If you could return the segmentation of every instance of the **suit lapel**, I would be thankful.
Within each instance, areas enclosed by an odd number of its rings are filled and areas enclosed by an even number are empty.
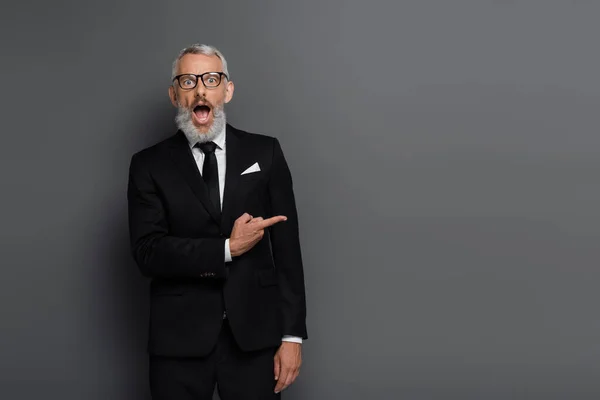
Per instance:
[[[214,220],[219,224],[221,222],[218,214],[210,200],[207,187],[203,180],[193,156],[187,139],[182,131],[178,131],[171,144],[170,153],[174,161],[185,180],[192,190],[198,199],[203,205]]]

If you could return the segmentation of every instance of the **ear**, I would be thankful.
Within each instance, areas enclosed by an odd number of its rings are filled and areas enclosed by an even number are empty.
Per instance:
[[[233,96],[234,90],[234,83],[228,80],[227,83],[226,88],[225,99],[225,103],[229,103],[231,100]]]
[[[168,90],[170,99],[173,106],[178,107],[177,99],[177,95],[173,85],[170,85]]]

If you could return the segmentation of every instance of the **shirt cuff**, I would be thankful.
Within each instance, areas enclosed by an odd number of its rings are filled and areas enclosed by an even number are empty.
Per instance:
[[[230,251],[230,247],[229,243],[230,239],[228,237],[225,242],[225,262],[231,262],[232,260],[231,252]]]
[[[282,339],[282,341],[291,342],[302,344],[302,338],[300,337],[288,335],[284,335]]]

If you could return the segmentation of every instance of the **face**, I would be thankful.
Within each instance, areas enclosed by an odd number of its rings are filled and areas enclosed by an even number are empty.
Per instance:
[[[219,110],[223,109],[224,104],[229,102],[233,96],[234,86],[232,82],[222,77],[219,86],[212,88],[206,88],[200,79],[194,89],[182,89],[176,81],[169,87],[169,94],[172,104],[180,109],[180,113],[184,112],[191,117],[189,121],[198,133],[203,134],[209,133],[215,121],[215,116],[219,117]],[[215,55],[211,56],[200,54],[186,54],[179,60],[176,75],[183,74],[194,74],[198,75],[208,72],[223,72],[222,63],[219,57]]]

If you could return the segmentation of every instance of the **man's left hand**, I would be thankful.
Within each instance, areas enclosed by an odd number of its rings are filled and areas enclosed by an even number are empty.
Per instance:
[[[275,378],[278,382],[275,388],[275,393],[278,393],[286,388],[293,383],[299,374],[300,367],[302,362],[301,347],[302,345],[298,343],[284,341],[279,348],[274,357],[274,372]]]

